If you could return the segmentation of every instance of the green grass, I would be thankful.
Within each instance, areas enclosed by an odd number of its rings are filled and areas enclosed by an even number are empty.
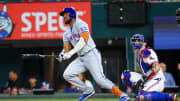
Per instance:
[[[2,99],[4,100],[0,100],[1,101],[78,101],[78,99]],[[88,99],[90,100],[86,100],[89,101],[119,101],[119,99]]]
[[[78,101],[78,99],[0,99],[0,101]],[[93,98],[86,101],[119,101],[119,99],[115,98],[114,99],[104,98],[105,99],[97,98]],[[178,101],[180,101],[180,98],[178,98]],[[133,101],[133,99],[130,100]]]

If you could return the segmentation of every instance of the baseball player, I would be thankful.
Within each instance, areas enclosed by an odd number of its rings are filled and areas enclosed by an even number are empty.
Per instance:
[[[147,41],[145,36],[140,34],[136,34],[132,36],[131,41],[131,42],[133,49],[137,50],[138,55],[137,56],[136,61],[140,70],[141,74],[140,73],[132,72],[129,70],[122,74],[122,77],[123,83],[130,87],[132,87],[137,86],[137,85],[142,87],[142,90],[139,91],[137,96],[137,100],[140,101],[175,101],[176,97],[176,94],[167,94],[159,93],[163,91],[164,87],[165,78],[161,69],[158,62],[158,58],[154,50],[147,46]]]
[[[90,34],[88,24],[83,21],[80,19],[76,18],[76,13],[74,9],[72,8],[64,8],[64,10],[60,12],[60,15],[63,16],[65,24],[68,24],[69,26],[63,36],[63,38],[64,46],[62,51],[59,55],[59,61],[70,59],[73,55],[77,53],[79,55],[78,56],[75,60],[70,63],[64,72],[63,76],[65,80],[79,88],[83,93],[82,97],[79,98],[79,101],[84,101],[88,99],[90,97],[95,94],[95,93],[94,89],[85,85],[77,76],[77,75],[86,71],[87,70],[89,71],[97,83],[98,84],[103,88],[109,89],[109,91],[113,93],[115,95],[120,98],[120,101],[128,101],[129,97],[115,86],[111,81],[107,79],[103,73],[103,68],[101,62],[101,55],[96,48],[96,46]]]

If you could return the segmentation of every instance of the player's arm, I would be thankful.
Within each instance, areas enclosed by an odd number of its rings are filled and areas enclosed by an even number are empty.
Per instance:
[[[72,45],[68,39],[68,37],[66,35],[68,34],[64,33],[63,37],[63,41],[64,45],[62,51],[60,53],[58,58],[57,59],[61,62],[63,59],[64,61],[64,54],[69,52],[72,48]]]
[[[85,32],[81,34],[80,37],[79,41],[78,42],[75,47],[71,50],[69,51],[71,52],[69,52],[71,56],[78,52],[79,51],[84,47],[88,40],[88,34],[89,33]]]
[[[81,50],[85,45],[88,41],[89,39],[89,33],[88,35],[89,32],[88,25],[84,23],[81,23],[78,27],[78,32],[80,33],[80,37],[79,40],[72,50],[71,50],[67,53],[66,58],[68,59],[73,55]]]
[[[78,31],[80,34],[80,38],[78,42],[73,49],[69,52],[71,56],[73,55],[82,49],[88,41],[89,40],[89,36],[88,32],[89,34],[89,29],[87,24],[83,23],[79,23],[81,24],[78,26]]]
[[[69,42],[65,42],[64,45],[63,50],[65,53],[69,52],[72,48],[72,44]]]
[[[136,62],[136,65],[135,72],[140,73],[141,73],[140,68],[139,70],[139,66]]]
[[[154,63],[151,65],[151,69],[148,70],[145,75],[145,79],[147,80],[151,78],[156,75],[156,73],[160,70],[159,63]]]
[[[152,67],[146,74],[146,80],[150,79],[151,78],[156,75],[157,72],[159,72],[160,68],[158,61],[157,63],[154,63],[150,66]]]
[[[149,51],[151,50],[147,50],[143,55],[143,59],[146,63],[150,64],[150,68],[145,74],[146,80],[150,79],[151,78],[156,75],[156,74],[160,69],[157,56],[155,52],[153,50]]]
[[[160,68],[159,63],[153,63],[152,65],[152,69],[155,73],[159,72]]]
[[[64,33],[63,36],[63,50],[60,52],[65,52],[65,53],[69,52],[72,48],[72,44],[71,44],[67,35],[68,35],[68,33]]]
[[[140,73],[141,73],[140,68],[137,62],[135,64],[135,72]],[[138,56],[138,51],[135,51],[135,56]]]

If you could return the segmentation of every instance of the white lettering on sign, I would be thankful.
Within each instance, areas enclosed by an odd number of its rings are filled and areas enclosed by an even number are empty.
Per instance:
[[[56,16],[57,16],[57,13],[55,12],[52,12],[48,13],[48,31],[57,31],[58,30],[57,26],[52,27],[54,26],[52,26],[53,23],[57,23],[57,19],[54,19],[51,17]]]
[[[35,28],[36,33],[37,32],[41,31],[41,26],[45,26],[47,23],[48,25],[47,27],[48,31],[58,31],[58,28],[60,28],[60,29],[65,31],[66,30],[66,26],[65,28],[63,21],[63,17],[58,15],[58,12],[48,12],[48,14],[47,14],[43,12],[24,12],[21,17],[22,22],[25,24],[21,29],[22,32],[27,32],[32,31],[32,28]],[[79,14],[80,17],[81,16],[85,15],[84,14],[84,12],[78,11],[77,14],[77,18]],[[33,20],[32,22],[32,17],[34,17],[35,21],[35,25],[32,24]],[[55,19],[56,18],[58,19]],[[32,27],[33,26],[35,27]]]
[[[31,30],[32,27],[31,22],[27,19],[26,18],[26,17],[30,17],[31,14],[26,12],[22,14],[21,19],[24,24],[26,24],[26,27],[22,27],[22,29],[20,29],[24,32],[27,32]]]
[[[36,13],[32,12],[32,15],[35,16],[35,27],[36,25],[35,29],[36,31],[40,31],[40,26],[45,24],[46,22],[46,15],[42,12],[40,12]],[[40,20],[40,17],[42,17],[42,20]]]

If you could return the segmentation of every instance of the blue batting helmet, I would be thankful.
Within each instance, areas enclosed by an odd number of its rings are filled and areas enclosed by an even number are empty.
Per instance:
[[[76,13],[74,9],[72,8],[67,7],[65,8],[64,9],[64,10],[60,12],[60,15],[63,16],[65,14],[63,13],[69,12],[70,14],[68,15],[72,18],[76,18]]]
[[[147,40],[145,36],[141,34],[134,34],[131,38],[131,44],[134,50],[135,49],[140,49],[142,47],[142,43],[141,42],[146,42]],[[141,43],[136,44],[134,43],[137,41],[139,41]]]

